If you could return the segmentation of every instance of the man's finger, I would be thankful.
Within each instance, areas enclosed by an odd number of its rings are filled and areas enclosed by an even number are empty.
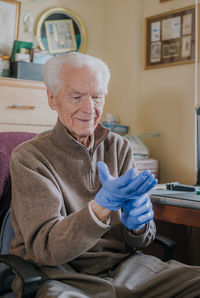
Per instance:
[[[135,197],[131,198],[126,201],[125,202],[123,206],[123,209],[126,214],[131,210],[134,208],[137,208],[145,204],[149,198],[147,194],[144,195],[139,197]]]
[[[124,174],[119,177],[116,182],[117,182],[118,187],[121,188],[119,187],[124,187],[130,183],[131,182],[133,178],[136,173],[136,169],[132,168],[130,169]]]
[[[107,163],[101,162],[103,161],[98,161],[97,164],[98,171],[100,180],[102,184],[103,185],[106,181],[110,179],[110,175],[109,170],[106,164]]]
[[[138,190],[138,193],[141,195],[148,192],[149,191],[157,184],[158,180],[153,176],[151,180],[150,178],[149,181],[147,181],[142,185],[141,186]]]
[[[133,194],[137,192],[137,195],[140,195],[146,193],[143,191],[144,192],[139,191],[142,186],[142,190],[146,188],[145,187],[150,185],[155,178],[149,171],[147,175],[142,173],[138,174],[133,180],[132,183],[131,183],[127,186],[126,190],[125,190],[127,194]]]

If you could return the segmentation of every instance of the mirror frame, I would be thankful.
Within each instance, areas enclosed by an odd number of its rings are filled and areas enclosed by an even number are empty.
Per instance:
[[[65,14],[67,18],[65,19],[71,19],[72,21],[77,27],[79,31],[80,35],[80,43],[79,47],[77,51],[83,53],[84,53],[86,48],[87,42],[87,38],[86,29],[84,24],[80,17],[74,12],[69,9],[61,7],[55,7],[57,8],[53,8],[49,9],[43,13],[42,14],[39,19],[36,26],[36,37],[38,42],[41,49],[42,50],[48,50],[45,46],[42,40],[41,30],[44,25],[45,20],[46,20],[54,14]]]

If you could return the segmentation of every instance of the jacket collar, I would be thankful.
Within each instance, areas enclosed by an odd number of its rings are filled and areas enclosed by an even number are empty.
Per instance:
[[[59,118],[58,118],[57,122],[54,127],[52,131],[53,136],[56,138],[56,142],[72,145],[74,142],[78,143],[69,132],[67,128],[62,123]],[[103,127],[103,125],[99,123],[96,128],[94,132],[94,150],[98,145],[108,134],[110,130],[107,128]]]

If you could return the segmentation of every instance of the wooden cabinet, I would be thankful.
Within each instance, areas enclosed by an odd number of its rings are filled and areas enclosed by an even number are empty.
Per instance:
[[[0,131],[13,131],[36,132],[36,133],[52,128],[55,123],[57,119],[57,113],[49,108],[47,99],[46,88],[43,82],[24,80],[15,79],[11,78],[0,78]]]

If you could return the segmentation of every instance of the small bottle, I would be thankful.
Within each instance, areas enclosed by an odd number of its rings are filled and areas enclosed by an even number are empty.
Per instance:
[[[10,75],[10,58],[9,56],[5,56],[1,55],[0,58],[0,76],[7,77],[11,76]]]

